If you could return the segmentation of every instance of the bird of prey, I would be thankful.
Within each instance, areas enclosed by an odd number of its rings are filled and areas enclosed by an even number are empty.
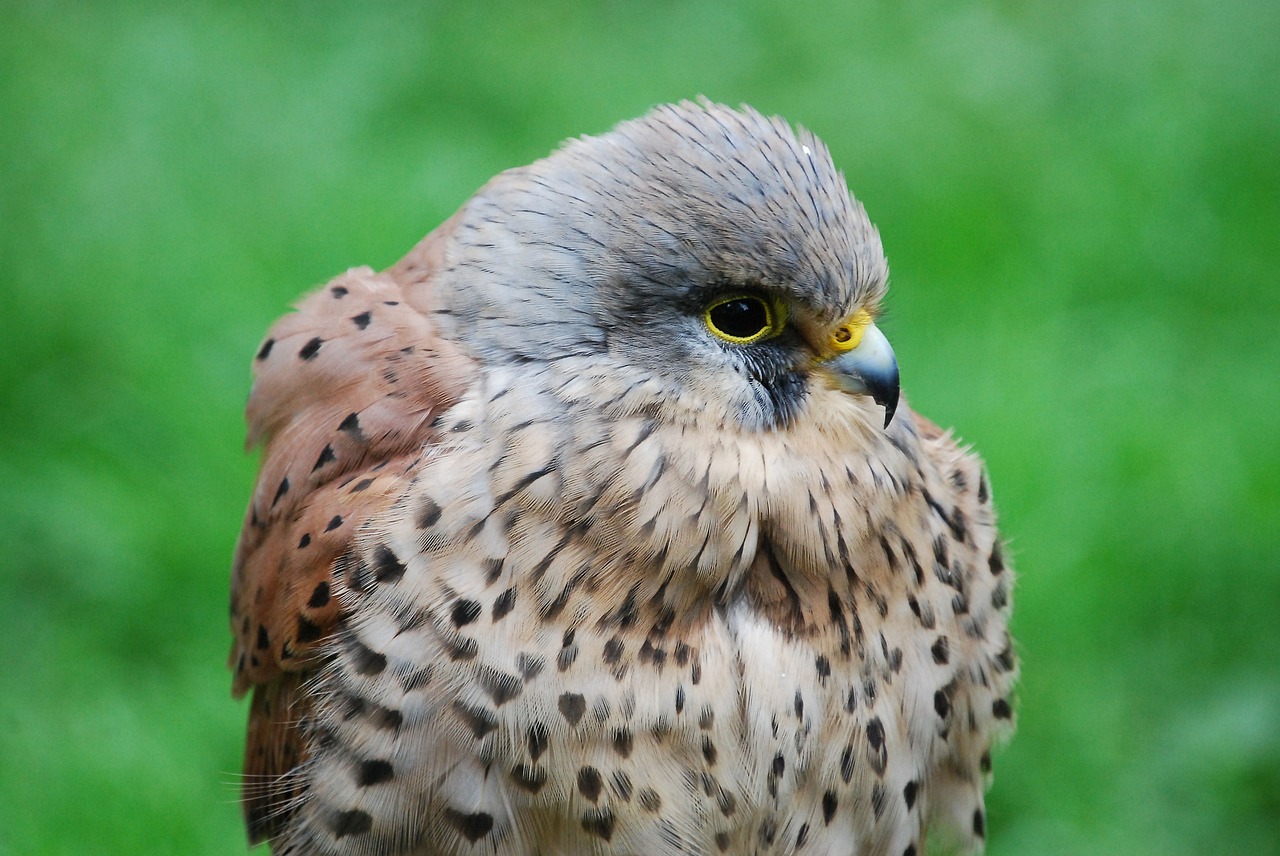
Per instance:
[[[991,746],[1009,731],[1016,660],[1007,627],[1011,582],[995,527],[988,476],[975,456],[900,400],[896,356],[876,322],[887,287],[887,265],[878,234],[816,136],[751,110],[688,102],[660,107],[601,136],[572,140],[544,160],[499,174],[389,270],[349,269],[277,322],[257,352],[246,421],[263,460],[234,559],[231,606],[235,695],[251,693],[243,793],[249,837],[281,854],[495,854],[891,854],[923,854],[931,826],[965,850],[982,846]]]

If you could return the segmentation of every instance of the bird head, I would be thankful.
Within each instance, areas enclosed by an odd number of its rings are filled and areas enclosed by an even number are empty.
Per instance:
[[[597,379],[595,405],[618,412],[651,411],[665,419],[710,421],[726,430],[758,431],[784,428],[810,409],[814,395],[836,393],[857,403],[851,412],[887,427],[898,403],[898,372],[892,349],[875,323],[887,287],[887,266],[878,233],[834,166],[826,147],[812,134],[751,110],[687,102],[660,107],[601,136],[572,140],[548,158],[498,176],[463,207],[446,254],[451,284],[443,301],[460,340],[490,361],[526,363],[532,376],[540,370]]]

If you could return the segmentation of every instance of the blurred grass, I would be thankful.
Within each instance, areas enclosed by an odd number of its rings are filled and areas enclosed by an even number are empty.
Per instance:
[[[300,292],[353,264],[389,265],[495,172],[543,155],[565,136],[602,131],[656,103],[700,94],[781,114],[822,134],[880,227],[895,271],[889,328],[914,405],[976,445],[988,460],[1020,573],[1016,623],[1024,660],[1019,736],[996,760],[991,854],[1280,852],[1280,442],[1280,157],[1280,7],[1272,2],[901,3],[865,8],[807,8],[780,2],[403,4],[354,10],[338,3],[8,3],[0,13],[0,251],[6,324],[0,355],[0,642],[7,653],[0,696],[0,854],[242,852],[235,793],[243,710],[227,698],[226,568],[254,469],[239,447],[248,358],[265,328]]]

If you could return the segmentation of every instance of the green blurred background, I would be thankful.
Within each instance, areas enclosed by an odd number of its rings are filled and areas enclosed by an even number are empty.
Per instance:
[[[255,465],[240,449],[249,360],[264,330],[297,295],[354,264],[389,265],[495,172],[539,158],[566,136],[599,132],[660,102],[699,95],[779,113],[820,133],[880,228],[894,269],[888,328],[914,405],[976,445],[988,460],[1020,575],[1015,622],[1024,664],[1018,737],[997,758],[989,821],[992,854],[1280,853],[1280,282],[1280,3],[1127,0],[875,3],[860,8],[779,3],[408,3],[353,10],[341,3],[6,3],[0,14],[0,642],[0,853],[244,853],[235,789],[245,710],[227,696],[226,570]]]

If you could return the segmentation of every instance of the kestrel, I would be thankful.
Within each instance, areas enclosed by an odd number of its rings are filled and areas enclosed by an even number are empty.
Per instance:
[[[231,614],[235,695],[251,692],[243,799],[250,840],[269,840],[276,854],[891,854],[921,854],[934,822],[971,849],[985,838],[984,790],[992,744],[1009,731],[1016,661],[1007,626],[1011,586],[981,461],[900,401],[895,356],[877,323],[888,273],[878,234],[816,136],[750,110],[685,103],[660,107],[601,136],[572,140],[546,159],[498,175],[388,271],[354,268],[309,296],[273,327],[254,359],[255,381],[247,408],[249,443],[265,450],[234,561]]]

